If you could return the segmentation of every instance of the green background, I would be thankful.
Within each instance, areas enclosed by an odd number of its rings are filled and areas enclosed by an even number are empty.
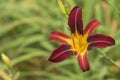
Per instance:
[[[10,58],[13,65],[13,69],[9,70],[1,58],[0,59],[0,80],[119,80],[120,78],[120,72],[118,68],[107,59],[101,55],[99,50],[95,49],[89,52],[89,60],[91,68],[90,71],[86,72],[82,72],[79,67],[76,57],[74,56],[62,62],[56,64],[50,62],[46,60],[51,54],[54,49],[59,46],[59,43],[52,41],[49,40],[49,36],[50,34],[53,30],[57,30],[63,32],[67,34],[70,34],[67,23],[68,23],[68,19],[62,14],[59,8],[56,0],[0,0],[0,53],[4,53],[5,54]],[[103,52],[109,57],[115,60],[116,64],[120,65],[120,27],[120,4],[119,6],[120,1],[118,0],[67,0],[63,0],[64,5],[69,8],[68,6],[73,7],[76,5],[81,6],[83,9],[83,19],[84,27],[91,20],[95,19],[99,20],[102,24],[102,26],[97,29],[95,33],[100,33],[105,34],[111,36],[115,39],[117,45],[100,50]],[[12,74],[13,76],[14,79],[10,79]]]

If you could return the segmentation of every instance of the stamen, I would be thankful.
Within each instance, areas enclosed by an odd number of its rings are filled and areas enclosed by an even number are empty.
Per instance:
[[[79,34],[76,30],[74,34],[72,34],[72,40],[73,42],[72,47],[76,52],[80,54],[84,54],[86,52],[88,45],[87,39],[87,35],[83,35]]]

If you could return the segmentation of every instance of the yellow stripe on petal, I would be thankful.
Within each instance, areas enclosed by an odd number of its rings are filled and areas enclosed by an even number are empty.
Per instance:
[[[87,71],[91,68],[89,66],[88,55],[86,51],[84,54],[85,55],[80,55],[80,53],[77,57],[78,61],[80,67],[83,72]]]

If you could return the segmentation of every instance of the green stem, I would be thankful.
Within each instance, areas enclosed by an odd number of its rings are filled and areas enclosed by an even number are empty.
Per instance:
[[[120,67],[114,60],[109,57],[103,52],[99,49],[97,49],[100,53],[100,54],[104,55],[102,56],[106,58],[104,59],[106,59],[116,66],[116,67],[120,69]]]
[[[105,0],[112,8],[120,14],[120,10],[114,6],[112,4],[109,0]]]

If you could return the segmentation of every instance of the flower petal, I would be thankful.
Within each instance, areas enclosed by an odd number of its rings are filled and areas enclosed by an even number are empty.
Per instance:
[[[103,34],[95,34],[90,36],[89,36],[87,40],[87,41],[91,43],[94,42],[109,42],[114,43],[115,42],[113,38],[109,36],[107,36]]]
[[[88,23],[84,30],[84,34],[88,34],[89,35],[93,33],[101,24],[98,20],[92,20],[92,21]]]
[[[71,28],[71,32],[74,33],[76,29],[80,34],[83,34],[83,28],[82,15],[82,10],[79,6],[75,6],[71,11],[69,15],[68,22],[69,27]]]
[[[51,34],[49,38],[50,40],[54,40],[62,43],[68,43],[68,40],[70,40],[70,36],[67,35],[57,31],[53,31],[52,33],[51,31]]]
[[[80,55],[80,54],[76,57],[78,57],[78,62],[80,67],[83,72],[88,71],[90,68],[88,58],[88,56],[87,51],[84,55]]]
[[[62,45],[55,50],[54,50],[52,54],[48,59],[49,61],[54,62],[60,62],[64,60],[73,55],[73,51],[70,50],[70,47],[72,46],[64,44]]]
[[[90,44],[89,45],[88,49],[97,48],[103,48],[114,45],[115,43],[115,41],[112,37],[101,34],[94,34],[96,35],[92,35],[87,38],[89,39],[87,39]]]

